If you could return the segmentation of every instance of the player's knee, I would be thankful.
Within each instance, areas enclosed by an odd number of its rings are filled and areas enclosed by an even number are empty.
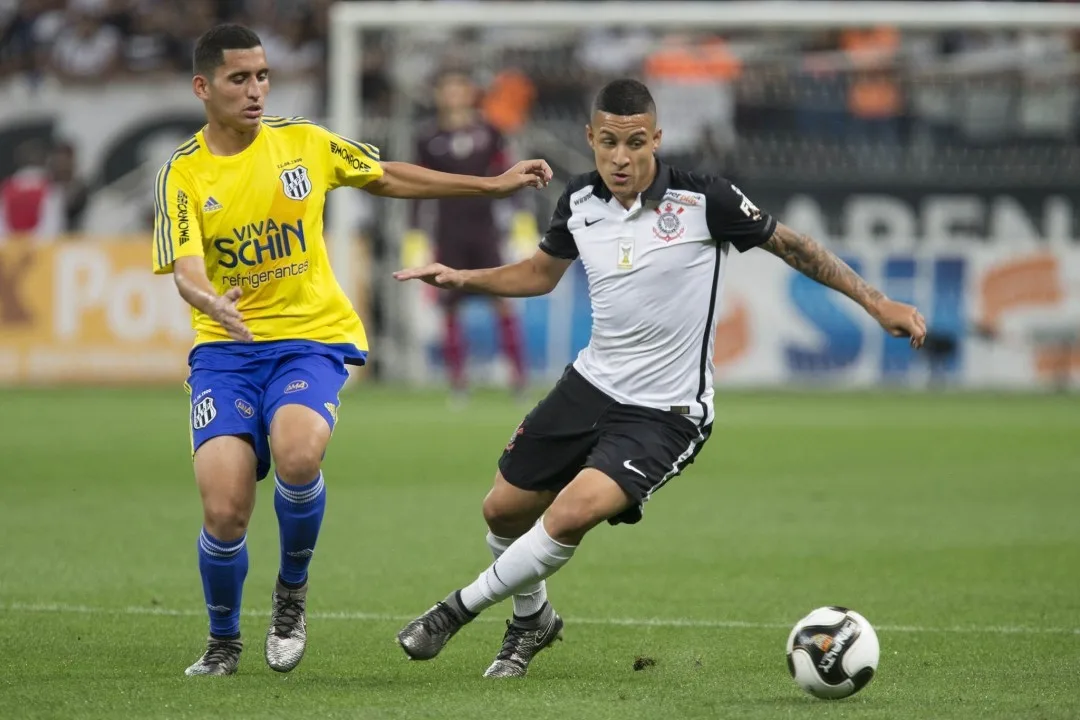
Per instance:
[[[482,507],[483,517],[490,531],[498,537],[515,538],[527,532],[535,521],[535,517],[519,508],[512,507],[496,494],[493,490],[485,497]]]
[[[204,524],[208,532],[216,539],[225,542],[234,541],[243,536],[247,529],[250,518],[250,508],[244,503],[233,499],[224,498],[216,500],[212,499],[204,502]]]
[[[313,442],[296,442],[290,444],[274,458],[277,476],[286,484],[295,485],[303,485],[315,480],[320,470],[324,449],[320,444]]]

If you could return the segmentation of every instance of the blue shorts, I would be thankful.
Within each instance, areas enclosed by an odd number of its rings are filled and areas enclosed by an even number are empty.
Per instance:
[[[197,345],[189,356],[190,375],[186,384],[191,397],[190,419],[192,455],[210,438],[227,435],[244,436],[251,442],[257,458],[257,480],[265,478],[271,466],[271,455],[268,436],[272,419],[278,408],[288,404],[299,404],[317,411],[334,431],[339,403],[338,394],[347,378],[346,359],[353,363],[367,356],[352,346],[329,345],[310,341],[289,340],[255,343],[223,342]]]

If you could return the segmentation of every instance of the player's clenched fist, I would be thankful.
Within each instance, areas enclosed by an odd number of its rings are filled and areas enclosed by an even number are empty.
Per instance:
[[[885,299],[880,301],[871,309],[871,313],[885,331],[894,337],[911,337],[911,346],[917,349],[922,347],[927,333],[926,322],[920,312],[914,306],[891,300]]]
[[[212,301],[208,314],[226,330],[231,338],[238,341],[251,341],[255,338],[243,322],[243,317],[236,306],[237,302],[242,294],[242,290],[238,288],[232,288]]]

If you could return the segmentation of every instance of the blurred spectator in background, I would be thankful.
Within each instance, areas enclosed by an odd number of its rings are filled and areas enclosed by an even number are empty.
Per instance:
[[[38,141],[28,141],[19,145],[15,151],[16,172],[0,182],[0,242],[13,241],[50,241],[63,232],[64,224],[64,215],[62,198],[51,181],[46,164],[46,150],[44,144]]]
[[[114,78],[122,68],[122,36],[117,28],[104,22],[108,9],[108,0],[69,0],[66,23],[54,39],[50,56],[50,69],[61,81],[71,83],[98,83],[107,82]]]
[[[904,111],[903,97],[896,68],[900,43],[900,33],[892,28],[880,27],[866,30],[848,30],[842,33],[841,44],[852,71],[847,93],[847,105],[854,122],[850,125],[851,137],[893,147],[899,142],[900,118]]]
[[[714,171],[725,164],[721,160],[735,147],[735,99],[734,84],[741,72],[741,63],[721,38],[707,35],[695,36],[673,32],[665,37],[659,47],[645,59],[643,70],[644,81],[649,86],[658,107],[678,109],[657,119],[664,133],[660,153],[676,164],[693,168],[704,164]]]
[[[89,198],[89,189],[85,182],[76,175],[75,147],[70,142],[60,142],[53,147],[48,158],[48,172],[50,184],[50,192],[57,194],[63,217],[63,231],[67,233],[79,232],[82,228],[82,221]]]
[[[273,63],[275,77],[283,79],[306,78],[314,80],[321,74],[324,59],[323,46],[316,34],[315,20],[311,11],[299,8],[287,12],[271,27],[264,32],[259,32],[269,62]]]
[[[444,172],[486,176],[500,174],[513,165],[501,133],[482,118],[478,110],[480,90],[465,71],[445,68],[436,78],[434,92],[436,116],[433,124],[419,135],[416,152],[416,164]],[[414,205],[414,233],[423,232],[434,242],[436,261],[461,269],[494,267],[503,264],[501,248],[503,235],[496,220],[494,200],[469,198],[465,199],[423,201]],[[466,366],[467,348],[460,320],[460,306],[466,295],[460,292],[442,292],[439,296],[444,305],[445,323],[444,358],[457,403],[463,402],[467,389]],[[524,356],[519,325],[513,307],[506,298],[486,297],[496,312],[501,349],[512,366],[514,391],[523,392],[526,383]]]
[[[130,74],[140,76],[159,74],[173,74],[180,70],[181,42],[175,33],[178,26],[176,15],[167,3],[134,2],[126,27],[127,34],[123,52],[124,69]]]

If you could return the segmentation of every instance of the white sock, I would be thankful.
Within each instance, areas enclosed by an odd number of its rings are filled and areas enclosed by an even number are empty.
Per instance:
[[[492,565],[488,568],[471,584],[460,591],[461,600],[467,610],[477,613],[519,592],[537,584],[566,564],[576,550],[576,546],[563,545],[553,540],[545,530],[542,521],[535,524],[531,530],[513,542]]]
[[[533,585],[523,588],[513,595],[513,612],[515,616],[523,618],[534,615],[540,611],[547,600],[546,584],[543,580]],[[496,561],[516,539],[499,537],[488,531],[486,539],[489,547]]]

